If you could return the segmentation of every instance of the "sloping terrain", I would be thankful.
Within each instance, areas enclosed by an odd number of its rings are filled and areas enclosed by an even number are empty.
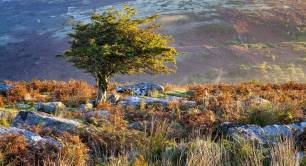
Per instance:
[[[306,37],[305,32],[306,5],[304,1],[243,0],[169,0],[165,1],[159,0],[148,1],[144,0],[134,0],[127,3],[138,9],[139,16],[148,15],[158,13],[162,14],[160,20],[162,24],[161,32],[173,35],[175,40],[174,46],[183,54],[178,59],[178,70],[176,74],[157,76],[131,76],[117,77],[115,81],[135,81],[140,80],[165,82],[183,84],[197,82],[232,82],[250,80],[259,80],[267,82],[283,82],[292,81],[305,82]],[[48,79],[83,79],[92,81],[91,77],[73,68],[62,60],[55,57],[69,47],[65,35],[69,30],[69,20],[73,19],[87,21],[89,16],[93,9],[100,12],[111,6],[122,7],[121,1],[114,5],[111,1],[96,2],[80,1],[41,1],[25,2],[13,0],[11,1],[1,1],[0,6],[5,12],[1,16],[4,24],[1,24],[0,39],[0,59],[2,63],[0,67],[0,80],[8,79],[13,80],[29,80],[33,78]]]

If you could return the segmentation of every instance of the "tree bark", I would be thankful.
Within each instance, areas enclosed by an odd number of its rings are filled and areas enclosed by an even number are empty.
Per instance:
[[[96,99],[95,106],[99,105],[99,104],[107,101],[107,93],[108,85],[108,81],[107,77],[100,77],[96,78],[97,85],[98,87],[98,91]]]

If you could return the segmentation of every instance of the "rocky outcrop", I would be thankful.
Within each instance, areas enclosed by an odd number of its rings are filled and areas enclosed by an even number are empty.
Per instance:
[[[242,138],[253,141],[260,144],[267,145],[276,143],[280,138],[288,138],[293,137],[295,138],[303,132],[305,127],[306,127],[306,122],[302,122],[300,123],[296,123],[288,125],[271,125],[263,127],[262,127],[255,125],[247,125],[231,127],[225,128],[227,129],[226,134],[231,138],[235,140],[240,140],[238,139]]]
[[[158,93],[163,93],[164,91],[164,87],[162,85],[154,83],[142,82],[144,83],[140,83],[133,85],[121,86],[116,88],[117,93],[130,92],[134,95],[139,96],[149,96],[150,92],[155,91],[160,92]]]
[[[21,128],[25,128],[25,129],[34,127],[39,125],[40,126],[44,129],[51,130],[58,133],[67,132],[74,133],[76,132],[78,128],[82,126],[81,123],[78,122],[74,120],[72,120],[56,117],[49,115],[45,114],[41,114],[28,111],[20,111],[16,117],[13,121],[12,126],[14,127]]]
[[[90,111],[85,113],[86,118],[91,118],[104,119],[108,119],[110,115],[111,114],[107,111],[103,110],[98,110],[100,111]]]
[[[35,109],[38,111],[47,113],[52,114],[53,114],[57,111],[64,109],[65,109],[65,105],[61,102],[48,102],[46,103],[38,103],[35,105]]]
[[[167,106],[168,106],[170,102],[182,102],[180,103],[189,107],[194,107],[196,106],[196,102],[194,101],[189,101],[179,98],[175,97],[161,98],[143,97],[129,96],[127,98],[123,99],[118,103],[122,105],[138,107],[142,102],[145,104],[160,104],[166,107]]]
[[[27,130],[17,128],[13,127],[9,128],[5,128],[0,126],[0,139],[1,137],[1,136],[10,135],[19,135],[24,137],[27,142],[28,143],[34,145],[38,144],[36,143],[41,143],[46,144],[53,145],[59,148],[60,146],[61,148],[61,143],[50,137],[45,137],[39,136],[39,135]]]

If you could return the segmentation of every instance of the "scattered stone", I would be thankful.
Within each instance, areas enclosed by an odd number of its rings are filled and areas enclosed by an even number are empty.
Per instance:
[[[119,104],[127,106],[131,106],[138,107],[143,102],[145,104],[160,104],[166,107],[168,106],[170,102],[177,101],[181,102],[181,105],[185,105],[190,107],[191,108],[196,106],[196,102],[195,101],[179,100],[176,98],[171,98],[173,97],[167,98],[161,98],[143,97],[129,96],[125,99],[122,99],[119,103]]]
[[[1,136],[6,135],[12,134],[16,135],[20,135],[24,137],[28,143],[32,144],[43,143],[45,144],[46,143],[53,145],[54,145],[59,148],[61,147],[61,143],[50,137],[42,137],[37,134],[34,133],[30,131],[13,127],[9,128],[5,128],[0,126],[0,139],[1,137]]]
[[[128,96],[127,98],[119,102],[119,104],[124,105],[134,106],[135,107],[140,106],[140,103],[144,102],[144,104],[154,104],[158,103],[163,105],[166,106],[168,105],[169,101],[168,99],[156,98],[152,98],[148,97],[144,98],[140,97]]]
[[[14,86],[4,84],[0,84],[0,93],[4,93],[12,89],[13,87]]]
[[[64,132],[68,132],[75,133],[79,127],[83,126],[78,122],[74,120],[71,120],[57,117],[46,114],[41,114],[28,111],[20,111],[16,117],[13,121],[12,126],[14,127],[21,128],[25,128],[25,129],[34,127],[39,125],[45,129],[54,131],[60,133]]]
[[[238,139],[242,138],[256,142],[260,144],[266,145],[275,144],[281,137],[288,138],[292,137],[296,137],[301,134],[306,126],[306,122],[300,122],[302,123],[298,123],[287,125],[270,125],[265,127],[261,127],[256,125],[245,125],[236,127],[232,127],[228,129],[227,134],[229,137],[235,140],[240,140]]]
[[[87,103],[85,104],[81,104],[79,108],[80,111],[92,111],[93,107],[93,104],[91,103]]]
[[[44,112],[46,113],[53,114],[58,111],[61,110],[65,109],[65,105],[61,102],[48,102],[46,103],[38,103],[35,105],[35,109],[38,111]]]
[[[137,96],[149,96],[150,92],[156,91],[160,93],[163,93],[164,91],[164,87],[162,85],[154,83],[142,82],[144,83],[139,83],[134,85],[130,85],[118,87],[117,86],[116,91],[119,93],[130,92]]]

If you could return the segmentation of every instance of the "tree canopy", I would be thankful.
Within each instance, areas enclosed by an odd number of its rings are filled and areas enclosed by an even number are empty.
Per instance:
[[[177,54],[177,50],[169,45],[172,41],[170,36],[162,34],[158,32],[159,24],[157,21],[158,15],[155,15],[142,18],[136,18],[136,10],[126,5],[122,11],[117,10],[113,8],[107,10],[101,14],[94,13],[91,17],[91,22],[86,24],[84,23],[79,23],[74,26],[74,32],[68,35],[72,38],[71,44],[71,48],[65,52],[64,57],[75,66],[89,73],[95,77],[99,89],[96,101],[99,103],[106,100],[106,91],[108,87],[109,79],[118,74],[138,74],[144,73],[155,74],[175,71],[176,67],[176,61],[175,57]]]
[[[111,77],[117,74],[153,73],[170,72],[175,70],[175,56],[177,53],[175,49],[169,46],[169,43],[173,40],[168,36],[157,33],[157,29],[159,25],[156,21],[158,15],[151,16],[143,18],[135,18],[136,10],[131,8],[125,4],[124,9],[125,10],[119,11],[113,8],[109,9],[101,14],[94,14],[91,18],[91,22],[87,24],[79,23],[74,28],[74,32],[69,35],[72,38],[71,49],[65,52],[65,54],[69,61],[77,67],[90,73],[95,77]]]

